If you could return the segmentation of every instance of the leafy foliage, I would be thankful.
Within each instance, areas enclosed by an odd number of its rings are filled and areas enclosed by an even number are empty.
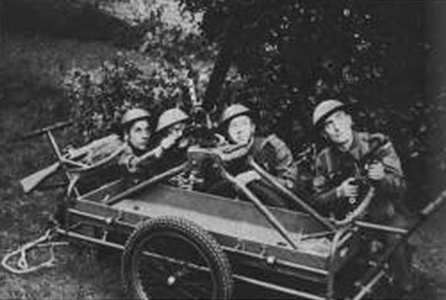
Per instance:
[[[223,1],[181,0],[186,10],[204,13],[201,28],[207,38],[222,47],[232,47],[231,60],[246,80],[242,94],[250,96],[244,99],[258,110],[266,130],[278,132],[296,150],[311,137],[311,119],[312,111],[317,103],[328,98],[337,98],[357,105],[356,126],[373,131],[380,131],[390,135],[395,142],[412,185],[423,197],[435,179],[446,175],[446,142],[438,121],[446,117],[445,108],[446,97],[440,82],[433,79],[440,74],[445,74],[444,62],[436,58],[430,64],[430,69],[426,69],[428,61],[438,51],[427,33],[428,7],[435,11],[441,4],[426,4],[420,1],[318,1],[296,0],[275,1],[261,0]]]
[[[158,113],[167,108],[183,105],[183,93],[182,89],[186,83],[188,70],[184,68],[177,68],[166,63],[156,63],[151,70],[143,70],[130,61],[118,55],[114,60],[104,63],[99,69],[90,71],[78,70],[73,70],[66,79],[65,84],[66,91],[71,103],[73,119],[75,119],[85,141],[91,140],[103,135],[106,131],[115,129],[124,111],[132,107],[139,107],[144,108],[153,113],[154,119]]]
[[[104,62],[101,68],[94,70],[72,70],[65,80],[65,89],[71,102],[72,115],[78,122],[79,127],[85,140],[90,140],[102,135],[106,131],[114,128],[123,112],[129,108],[137,106],[145,108],[154,113],[154,121],[157,114],[166,109],[175,106],[184,106],[187,111],[189,105],[187,88],[189,79],[197,80],[198,92],[202,94],[209,71],[206,61],[215,54],[215,49],[200,35],[189,27],[179,26],[179,20],[166,20],[164,10],[167,4],[163,1],[156,0],[147,2],[135,0],[127,1],[106,1],[98,0],[97,4],[104,10],[131,25],[131,30],[126,29],[115,35],[114,42],[124,47],[133,49],[146,54],[155,62],[148,69],[129,60],[125,59],[123,55],[119,55],[110,62]]]
[[[135,49],[152,57],[160,58],[172,63],[176,64],[183,60],[188,58],[205,60],[214,55],[214,50],[204,38],[194,29],[193,22],[187,21],[192,18],[186,16],[168,18],[165,11],[167,4],[162,1],[149,1],[149,2],[133,0],[128,3],[123,3],[129,8],[122,11],[123,6],[116,6],[120,2],[111,4],[115,11],[115,15],[120,14],[120,17],[129,20],[127,22],[131,24],[132,30],[123,32],[121,35],[116,35],[114,40],[120,45],[129,48]],[[179,23],[189,23],[188,27]]]

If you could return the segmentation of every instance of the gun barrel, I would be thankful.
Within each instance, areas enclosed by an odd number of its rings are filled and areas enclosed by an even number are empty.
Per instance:
[[[70,121],[65,121],[56,123],[52,125],[33,131],[20,137],[20,140],[25,140],[36,137],[37,136],[45,134],[46,132],[55,130],[62,129],[66,127],[70,126],[74,124],[74,121],[72,120],[68,120]]]

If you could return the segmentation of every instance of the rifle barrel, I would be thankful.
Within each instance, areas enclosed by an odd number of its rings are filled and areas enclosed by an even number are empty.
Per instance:
[[[52,125],[33,131],[20,137],[19,140],[25,140],[36,137],[37,136],[45,134],[46,132],[61,129],[70,126],[74,124],[74,121],[72,120],[68,120],[70,121],[65,121],[56,123]]]

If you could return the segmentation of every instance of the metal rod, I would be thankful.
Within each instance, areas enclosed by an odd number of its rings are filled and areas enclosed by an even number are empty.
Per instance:
[[[105,246],[107,246],[120,250],[124,250],[125,247],[122,245],[102,240],[102,239],[93,238],[77,233],[60,228],[56,228],[57,233],[67,237],[74,238],[81,240],[82,240]]]
[[[430,215],[432,213],[436,210],[437,210],[439,206],[443,203],[446,198],[446,188],[437,198],[437,199],[428,204],[422,211],[421,210],[420,217],[423,219]]]
[[[297,269],[314,273],[319,275],[326,276],[328,275],[328,272],[325,270],[307,266],[301,264],[293,263],[279,259],[276,259],[275,264],[276,265],[293,269]],[[235,254],[241,254],[241,255],[261,260],[265,260],[265,257],[258,254],[237,250],[226,246],[222,246],[225,252],[229,252]]]
[[[46,133],[50,143],[56,155],[59,162],[63,163],[63,158],[61,154],[60,150],[55,140],[55,139],[50,130],[47,130]]]
[[[338,248],[342,247],[350,238],[353,234],[351,232],[347,232],[343,237],[343,238],[339,240],[338,244]],[[348,228],[347,229],[348,231]]]
[[[336,232],[333,238],[331,246],[329,259],[328,262],[328,278],[327,282],[326,299],[333,299],[334,293],[334,289],[335,271],[334,267],[337,260],[336,253],[339,244],[341,240],[341,237],[345,231],[345,229],[341,229]]]
[[[29,133],[19,138],[22,140],[24,140],[32,138],[36,136],[44,134],[48,132],[49,131],[61,129],[72,125],[74,124],[74,121],[72,120],[68,121],[59,122],[54,124],[37,130]]]
[[[67,191],[67,196],[70,196],[71,189],[72,191],[73,189],[76,196],[77,197],[81,196],[78,190],[75,186],[76,180],[77,182],[78,177],[73,175],[69,173],[65,164],[65,160],[62,155],[53,135],[50,130],[46,130],[47,137],[57,157],[57,158],[61,165],[67,178],[69,181],[69,183]]]
[[[373,287],[385,276],[386,272],[383,270],[382,270],[374,277],[373,277],[367,285],[361,287],[360,291],[356,295],[352,300],[360,300],[365,296],[371,292],[372,292]]]
[[[72,214],[78,215],[78,216],[92,219],[96,221],[107,223],[108,221],[109,220],[115,218],[113,217],[106,217],[100,216],[96,214],[89,213],[80,211],[75,209],[70,208],[69,210],[68,208],[68,212]],[[118,215],[117,213],[116,215]]]
[[[107,190],[111,187],[115,185],[116,185],[122,181],[124,181],[125,180],[121,178],[106,184],[102,186],[97,189],[95,189],[84,194],[79,197],[78,200],[81,200],[91,202],[91,200],[88,200],[89,197],[96,194],[101,191]]]
[[[378,260],[375,266],[368,270],[363,277],[363,280],[360,281],[360,285],[370,280],[374,276],[376,271],[381,269],[387,262],[396,249],[401,245],[406,242],[409,237],[427,220],[427,217],[437,210],[439,206],[443,203],[446,198],[446,190],[444,190],[437,199],[430,203],[421,211],[420,216],[416,223],[412,227],[408,229],[406,233],[401,236],[397,241],[388,247],[382,256]]]
[[[329,236],[334,234],[336,232],[330,231],[326,231],[322,232],[318,232],[314,233],[303,234],[301,238],[301,241],[306,240],[319,238]]]
[[[147,187],[165,179],[169,177],[171,177],[180,173],[187,167],[188,163],[183,163],[181,165],[171,169],[161,174],[155,176],[145,181],[144,181],[137,185],[132,187],[125,191],[115,196],[104,202],[104,203],[108,205],[112,205],[129,196]]]
[[[355,223],[358,227],[366,228],[367,229],[371,229],[393,233],[401,234],[405,234],[409,231],[407,229],[403,228],[395,227],[384,225],[374,223],[363,221],[356,220]]]
[[[270,283],[255,279],[240,275],[234,274],[232,277],[237,280],[245,282],[254,285],[266,288],[272,290],[284,293],[298,297],[301,297],[312,300],[325,300],[325,298],[324,297],[309,293],[284,287],[271,283]]]
[[[247,187],[234,177],[222,168],[222,172],[224,177],[241,189],[242,191],[255,206],[265,217],[269,223],[273,226],[292,248],[296,250],[297,246],[291,238],[287,231],[273,214],[269,210]]]
[[[254,169],[263,178],[274,187],[289,198],[298,203],[302,208],[316,219],[316,220],[329,229],[333,231],[335,230],[335,226],[327,219],[325,218],[303,200],[299,198],[290,191],[277,182],[276,178],[275,178],[264,170],[252,159],[250,159],[249,163]]]

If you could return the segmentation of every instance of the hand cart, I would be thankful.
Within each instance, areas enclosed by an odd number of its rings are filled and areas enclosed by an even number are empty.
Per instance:
[[[397,228],[364,222],[356,218],[350,218],[348,222],[336,223],[322,216],[304,201],[275,181],[263,168],[251,160],[251,166],[284,196],[298,203],[303,210],[297,211],[263,205],[260,199],[234,177],[226,171],[222,163],[222,155],[210,149],[190,146],[187,161],[137,184],[130,184],[126,179],[118,179],[86,193],[79,192],[77,180],[83,173],[95,175],[110,160],[102,158],[100,164],[86,165],[81,161],[62,154],[49,128],[38,132],[47,134],[60,163],[68,178],[67,194],[68,198],[63,213],[63,221],[54,231],[70,240],[77,240],[121,250],[122,254],[122,279],[131,297],[139,299],[231,299],[234,289],[234,282],[242,282],[283,293],[298,298],[318,300],[327,299],[362,299],[377,288],[388,272],[388,260],[399,243],[403,243],[444,200],[446,192],[422,211],[418,222],[409,229]],[[168,179],[198,167],[203,157],[210,159],[226,179],[234,183],[251,201],[230,199],[200,191],[172,186],[166,183]],[[388,247],[377,256],[363,257],[364,233],[370,230],[399,233],[401,238],[398,243]],[[112,158],[118,152],[117,147],[108,154]],[[352,269],[364,270],[358,274],[350,275]]]

